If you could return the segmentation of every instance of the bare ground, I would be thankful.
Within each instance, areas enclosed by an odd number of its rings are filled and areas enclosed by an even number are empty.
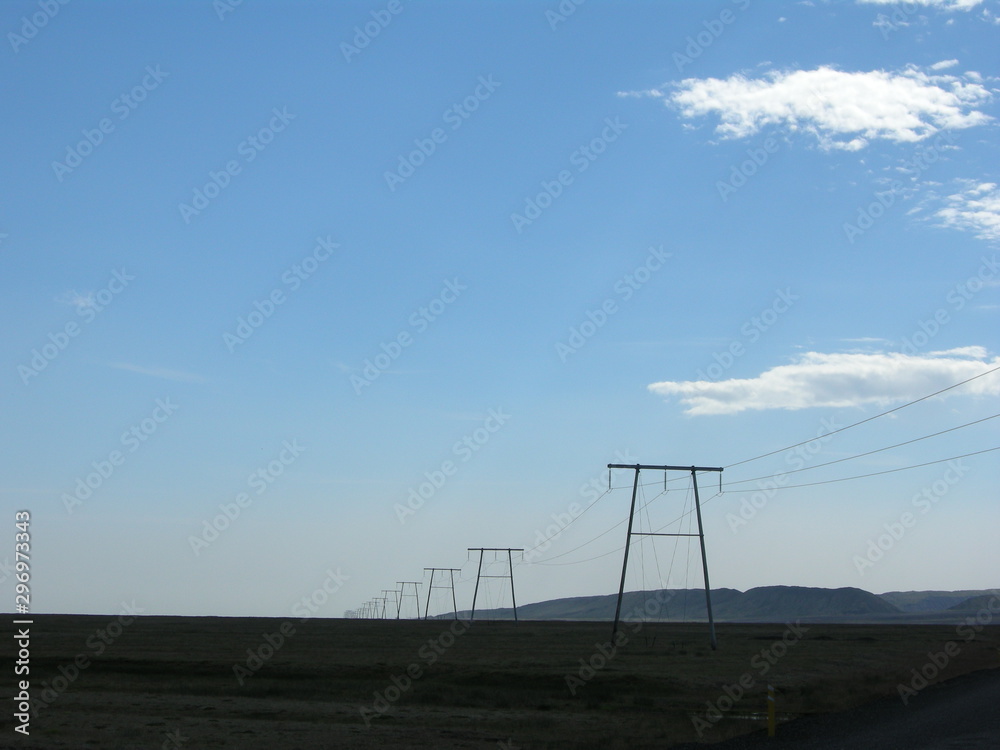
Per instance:
[[[920,689],[904,708],[897,685],[911,683],[914,669],[933,673],[932,684],[1000,665],[1000,626],[989,625],[976,632],[943,625],[806,625],[804,631],[782,624],[718,625],[719,650],[711,651],[704,624],[628,624],[621,630],[628,640],[612,650],[609,623],[502,622],[467,625],[440,621],[285,620],[258,618],[141,617],[112,637],[110,617],[35,615],[32,629],[30,690],[37,707],[27,739],[16,732],[10,710],[0,717],[0,747],[33,748],[366,748],[635,748],[724,740],[762,728],[768,682],[778,688],[779,738],[831,712],[853,708],[887,696],[914,722],[936,688]],[[950,653],[943,667],[927,668],[932,655]],[[5,689],[12,687],[13,669],[3,669]],[[73,674],[76,656],[88,664]],[[945,716],[960,703],[934,710]],[[9,638],[4,656],[13,654]]]

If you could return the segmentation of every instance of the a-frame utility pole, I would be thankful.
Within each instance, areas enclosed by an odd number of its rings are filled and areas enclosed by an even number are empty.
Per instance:
[[[397,615],[396,619],[400,619],[400,616],[402,601],[405,595],[405,587],[408,585],[414,585],[414,592],[412,596],[414,597],[417,614],[417,619],[420,619],[419,602],[419,590],[418,588],[421,582],[407,581],[397,581],[397,584],[400,585],[400,593],[397,602]]]
[[[475,608],[479,585],[480,578],[509,578],[511,585],[511,592],[514,617],[515,621],[518,621],[517,614],[516,601],[514,591],[512,560],[511,553],[515,551],[524,552],[523,548],[468,548],[468,551],[480,551],[480,557],[473,602],[470,617],[470,621],[474,620]],[[509,565],[509,575],[496,576],[482,575],[481,571],[483,560],[484,551],[507,552]]]
[[[427,600],[425,607],[424,619],[426,620],[428,616],[429,604],[431,593],[434,587],[434,576],[436,572],[450,572],[450,586],[440,585],[437,588],[450,588],[452,593],[454,617],[454,619],[458,620],[457,609],[457,603],[455,598],[454,583],[454,572],[460,572],[461,569],[453,569],[435,568],[424,568],[425,571],[431,571],[430,581],[428,589]]]
[[[394,602],[398,600],[398,590],[382,590],[383,597],[382,600],[383,602],[382,619],[386,619],[386,603],[388,598],[387,594],[393,594]]]
[[[722,472],[723,468],[715,467],[647,465],[609,464],[607,469],[631,469],[635,471],[627,536],[624,553],[623,566],[612,635],[612,641],[617,633],[626,575],[629,549],[632,536],[699,536],[703,566],[706,602],[711,644],[713,650],[717,649],[717,643],[711,601],[709,577],[697,479],[697,472]],[[689,471],[692,477],[698,526],[698,535],[690,534],[639,532],[632,532],[636,498],[640,472],[642,469],[661,471]]]

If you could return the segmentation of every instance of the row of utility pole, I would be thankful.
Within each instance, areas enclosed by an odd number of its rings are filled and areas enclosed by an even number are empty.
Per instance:
[[[717,644],[712,607],[706,549],[697,475],[701,472],[720,472],[720,490],[722,467],[628,464],[608,464],[610,490],[611,470],[622,469],[635,471],[620,583],[612,632],[612,640],[618,631],[631,542],[634,536],[698,537],[700,544],[707,613],[711,647],[716,650]],[[665,473],[671,471],[690,472],[694,493],[694,503],[698,528],[697,533],[633,532],[633,525],[640,472],[644,470],[661,471]],[[382,590],[382,596],[371,599],[353,613],[354,617],[365,619],[388,619],[391,611],[387,605],[391,594],[395,606],[395,619],[401,619],[403,599],[412,595],[416,609],[416,619],[428,619],[431,594],[434,588],[451,588],[454,618],[459,619],[454,586],[454,573],[461,570],[450,568],[424,568],[424,572],[431,571],[423,617],[420,613],[419,587],[422,582],[410,581],[397,581],[398,589]],[[470,616],[470,620],[474,620],[480,582],[484,578],[510,579],[514,621],[518,619],[514,588],[512,556],[514,552],[524,552],[523,548],[481,548],[468,548],[468,553],[479,551],[478,569]],[[485,552],[492,552],[496,562],[500,553],[506,552],[508,559],[507,572],[501,575],[484,575],[482,571]],[[435,574],[449,573],[448,582],[435,585]],[[413,594],[405,594],[407,586],[413,586]]]
[[[381,595],[366,602],[347,616],[358,619],[402,619],[404,598],[412,597],[415,603],[416,619],[428,619],[431,594],[434,589],[450,589],[453,607],[453,618],[458,619],[457,603],[454,584],[454,574],[462,569],[430,567],[424,569],[425,573],[429,571],[430,575],[423,615],[421,617],[419,589],[423,582],[415,581],[396,581],[398,589],[382,590]],[[514,592],[512,554],[516,552],[523,552],[523,548],[468,548],[468,552],[479,551],[480,555],[470,620],[474,619],[480,581],[483,578],[501,578],[510,580],[512,604],[515,622],[517,618],[517,606]],[[508,573],[501,575],[483,575],[482,571],[484,555],[487,551],[497,553],[506,551],[508,558]],[[435,583],[435,575],[448,573],[447,581]],[[391,595],[395,612],[394,618],[388,603]],[[413,587],[413,594],[406,594],[408,585]]]

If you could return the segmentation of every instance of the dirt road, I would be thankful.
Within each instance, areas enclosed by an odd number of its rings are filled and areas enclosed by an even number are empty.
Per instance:
[[[875,748],[882,750],[932,750],[980,748],[1000,749],[1000,668],[976,672],[928,687],[904,704],[900,698],[882,699],[847,712],[799,719],[779,727],[775,739],[768,739],[764,731],[711,746],[723,750],[763,747],[793,747],[808,750]],[[685,748],[706,747],[685,744]]]

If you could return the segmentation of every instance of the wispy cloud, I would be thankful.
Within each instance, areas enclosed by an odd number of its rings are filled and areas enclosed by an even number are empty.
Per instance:
[[[945,206],[937,210],[934,215],[944,226],[973,232],[978,238],[993,241],[1000,241],[1000,189],[995,183],[985,182],[963,181],[959,191],[948,196],[944,199]]]
[[[969,11],[981,4],[984,0],[908,0],[908,4],[912,5],[938,9],[946,12],[963,11]],[[881,5],[896,5],[900,4],[900,0],[857,0],[858,4]]]
[[[94,297],[94,292],[90,291],[86,292],[79,292],[75,290],[65,292],[56,298],[57,303],[72,307],[79,313],[88,308],[96,307],[96,301]]]
[[[118,362],[112,362],[107,365],[115,369],[123,370],[147,376],[170,380],[180,382],[206,382],[206,378],[200,375],[183,371],[157,367],[145,367],[128,363]]]
[[[931,65],[930,68],[935,71],[947,69],[958,65],[959,61],[956,59],[949,59],[940,61]]]
[[[872,353],[804,353],[791,364],[774,367],[753,378],[718,381],[667,381],[650,384],[648,390],[665,397],[679,397],[687,415],[734,414],[750,410],[856,407],[868,404],[886,405],[915,399],[1000,366],[1000,357],[989,358],[984,347],[973,346],[919,355],[908,355],[890,352]],[[944,395],[1000,395],[1000,373],[994,373]]]
[[[984,124],[992,118],[975,108],[992,97],[990,92],[971,76],[935,75],[913,66],[895,72],[879,70],[856,72],[842,71],[828,65],[812,70],[770,71],[755,79],[739,73],[727,78],[691,78],[645,91],[619,92],[619,96],[646,96],[659,99],[679,111],[681,117],[689,120],[714,115],[720,119],[714,131],[725,139],[752,137],[766,126],[779,126],[792,133],[803,132],[814,136],[822,149],[860,150],[877,138],[897,142],[918,142],[943,129],[962,129]]]

